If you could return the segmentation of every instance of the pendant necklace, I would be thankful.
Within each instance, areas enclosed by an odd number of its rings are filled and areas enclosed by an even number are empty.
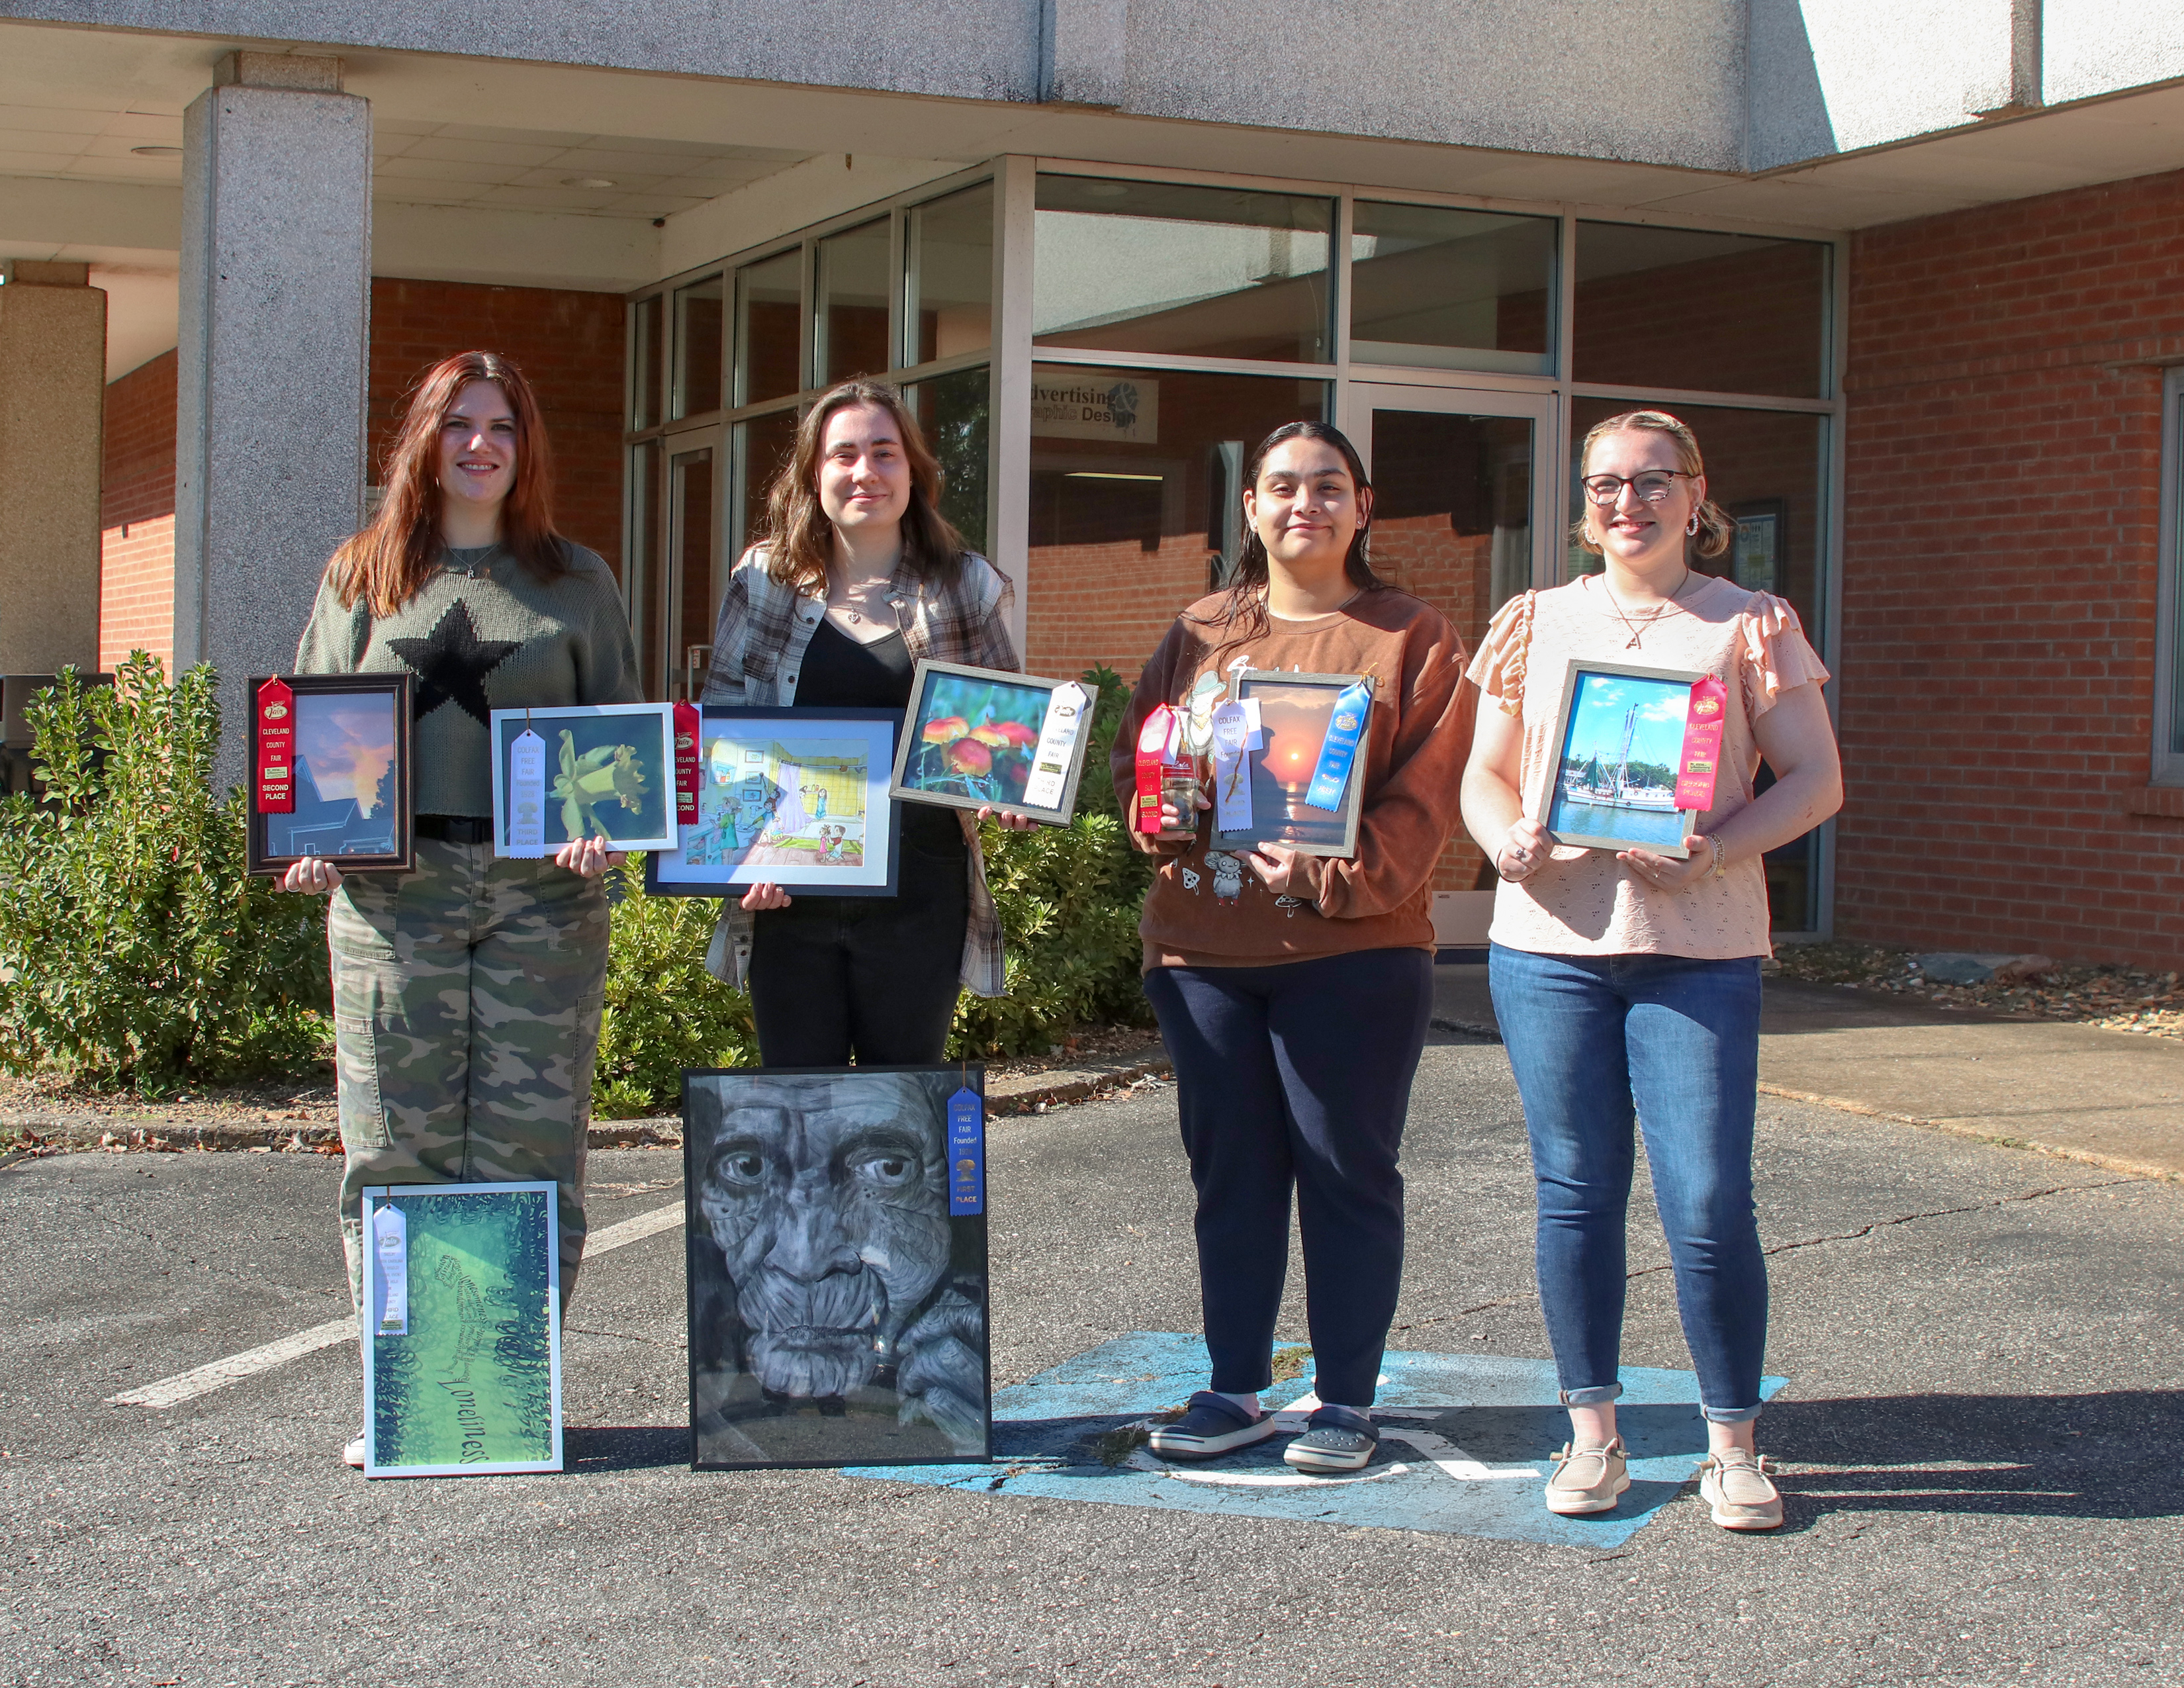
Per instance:
[[[1600,577],[1603,593],[1607,599],[1612,610],[1631,635],[1625,644],[1625,649],[1641,649],[1643,634],[1666,616],[1683,612],[1682,608],[1675,600],[1688,586],[1692,573],[1687,567],[1685,577],[1670,599],[1647,615],[1641,616],[1635,620],[1624,611],[1607,583],[1604,572]]]

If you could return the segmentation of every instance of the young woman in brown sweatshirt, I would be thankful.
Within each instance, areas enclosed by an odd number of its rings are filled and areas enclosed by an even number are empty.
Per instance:
[[[1153,1433],[1153,1451],[1168,1458],[1210,1458],[1272,1435],[1275,1423],[1262,1407],[1285,1270],[1291,1187],[1297,1191],[1318,1406],[1284,1457],[1304,1471],[1354,1470],[1369,1462],[1377,1437],[1368,1415],[1400,1284],[1402,1252],[1401,1125],[1429,1021],[1434,951],[1429,880],[1457,816],[1458,788],[1471,727],[1462,643],[1441,614],[1374,576],[1367,553],[1373,493],[1355,448],[1333,426],[1299,421],[1274,431],[1253,457],[1243,503],[1250,529],[1234,583],[1183,612],[1145,667],[1115,745],[1112,772],[1126,811],[1134,814],[1135,750],[1144,720],[1162,703],[1187,709],[1202,675],[1227,681],[1234,666],[1371,677],[1373,703],[1350,777],[1364,782],[1356,852],[1346,860],[1301,855],[1277,845],[1240,854],[1214,850],[1199,816],[1163,809],[1161,833],[1133,838],[1163,860],[1141,918],[1146,987],[1178,1076],[1182,1132],[1198,1197],[1195,1227],[1212,1387],[1194,1396],[1183,1418]]]

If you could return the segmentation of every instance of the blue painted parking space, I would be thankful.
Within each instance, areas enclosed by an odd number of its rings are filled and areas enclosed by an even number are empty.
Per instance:
[[[1170,1464],[1156,1458],[1133,1433],[1203,1385],[1209,1361],[1198,1335],[1138,1331],[1105,1344],[996,1395],[993,1463],[856,1468],[851,1476],[940,1485],[1001,1496],[1022,1496],[1596,1547],[1622,1544],[1693,1477],[1707,1442],[1691,1373],[1626,1367],[1618,1423],[1630,1451],[1631,1487],[1615,1512],[1587,1518],[1556,1518],[1539,1498],[1555,1451],[1568,1436],[1551,1362],[1468,1354],[1390,1352],[1373,1413],[1383,1440],[1372,1463],[1353,1476],[1315,1478],[1293,1471],[1282,1461],[1280,1435],[1208,1464]],[[1316,1401],[1305,1378],[1268,1395],[1292,1415],[1298,1428]],[[1786,1380],[1768,1378],[1762,1392],[1771,1397]]]

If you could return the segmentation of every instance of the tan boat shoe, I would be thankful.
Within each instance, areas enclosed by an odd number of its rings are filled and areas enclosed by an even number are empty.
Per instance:
[[[1552,1457],[1557,1468],[1543,1493],[1548,1510],[1559,1515],[1583,1515],[1613,1510],[1620,1496],[1629,1488],[1626,1446],[1619,1437],[1605,1447],[1580,1449],[1568,1443]]]
[[[1772,1479],[1772,1462],[1747,1450],[1736,1449],[1707,1457],[1701,1465],[1701,1495],[1710,1507],[1713,1523],[1730,1530],[1762,1531],[1780,1528],[1785,1520],[1781,1496]]]

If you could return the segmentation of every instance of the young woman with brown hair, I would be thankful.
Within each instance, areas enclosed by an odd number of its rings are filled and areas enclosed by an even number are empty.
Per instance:
[[[1020,666],[1008,629],[1011,583],[966,544],[939,511],[940,468],[898,393],[883,383],[858,379],[827,392],[801,421],[793,454],[771,487],[766,532],[736,564],[721,607],[705,703],[775,707],[907,707],[915,663],[923,658],[1013,671]],[[749,989],[762,1060],[769,1066],[921,1063],[941,1059],[960,986],[989,997],[1005,992],[1000,923],[986,885],[976,822],[993,816],[914,804],[903,805],[898,894],[888,899],[796,895],[765,883],[725,907],[708,961],[716,976]],[[1015,830],[1034,823],[998,816]]]
[[[563,1302],[574,1287],[583,1249],[585,1136],[606,965],[608,904],[599,875],[619,859],[595,838],[565,846],[550,861],[497,860],[493,850],[488,718],[492,709],[636,701],[641,697],[629,627],[615,580],[601,559],[554,532],[549,445],[532,392],[517,368],[495,354],[469,351],[436,365],[415,388],[386,468],[387,494],[370,526],[342,546],[328,566],[298,653],[298,672],[410,672],[415,677],[417,868],[411,875],[346,877],[323,859],[297,863],[282,881],[287,890],[333,894],[329,912],[340,1118],[347,1163],[339,1205],[354,1290],[359,1287],[360,1190],[373,1184],[545,1179],[558,1183]],[[361,1435],[345,1456],[363,1463]]]

